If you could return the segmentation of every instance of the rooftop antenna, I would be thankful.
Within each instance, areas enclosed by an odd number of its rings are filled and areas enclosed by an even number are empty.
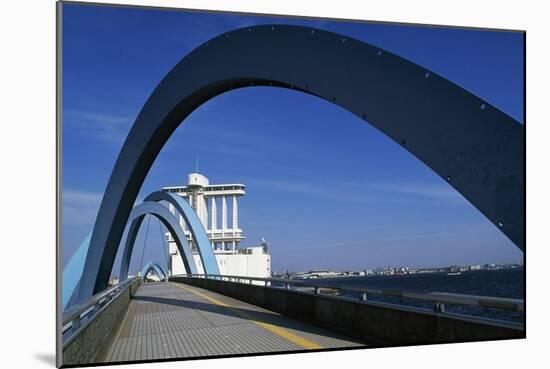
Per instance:
[[[196,173],[199,173],[199,160],[197,156],[196,161]]]

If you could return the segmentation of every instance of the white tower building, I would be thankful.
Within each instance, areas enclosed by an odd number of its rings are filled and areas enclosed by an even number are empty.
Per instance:
[[[241,184],[227,184],[211,185],[207,177],[198,173],[190,173],[188,177],[188,185],[182,186],[163,187],[164,191],[178,194],[188,201],[196,212],[206,231],[217,260],[220,273],[224,275],[232,275],[260,277],[265,278],[270,276],[270,256],[265,244],[244,248],[239,248],[239,243],[245,239],[243,231],[239,226],[238,198],[245,195],[245,186]],[[177,248],[170,234],[166,233],[169,245],[172,274],[182,274],[186,272]],[[180,214],[180,223],[183,227],[194,256],[199,274],[204,272],[198,252],[194,244],[191,233],[187,228],[183,219]],[[170,210],[175,214],[175,209],[170,205]],[[231,211],[231,218],[227,215]],[[218,209],[221,205],[221,213]]]

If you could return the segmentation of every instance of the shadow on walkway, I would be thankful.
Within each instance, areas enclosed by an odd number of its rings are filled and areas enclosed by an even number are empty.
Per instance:
[[[132,300],[175,306],[183,308],[193,309],[218,314],[222,314],[244,320],[249,321],[245,316],[250,316],[256,321],[299,331],[306,332],[336,339],[353,342],[360,344],[362,343],[346,336],[318,327],[312,325],[274,312],[267,312],[248,309],[244,309],[240,307],[229,307],[217,305],[209,302],[203,302],[188,300],[182,297],[178,299],[172,298],[135,295]],[[201,297],[193,295],[196,299]]]

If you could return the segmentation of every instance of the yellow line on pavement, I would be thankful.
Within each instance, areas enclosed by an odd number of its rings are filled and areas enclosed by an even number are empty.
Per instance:
[[[217,299],[177,283],[171,283],[174,285],[185,290],[201,297],[211,302],[216,305],[224,307],[232,311],[236,314],[244,318],[253,322],[263,328],[295,344],[305,349],[322,349],[323,346],[295,334],[284,328],[268,323],[257,320],[255,317],[247,313],[237,309]]]

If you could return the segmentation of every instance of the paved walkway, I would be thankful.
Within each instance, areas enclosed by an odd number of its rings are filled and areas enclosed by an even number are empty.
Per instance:
[[[179,283],[159,283],[141,285],[131,302],[125,317],[110,346],[106,351],[102,360],[107,362],[196,357],[290,351],[359,346],[363,345],[343,336],[231,298],[200,288]]]

